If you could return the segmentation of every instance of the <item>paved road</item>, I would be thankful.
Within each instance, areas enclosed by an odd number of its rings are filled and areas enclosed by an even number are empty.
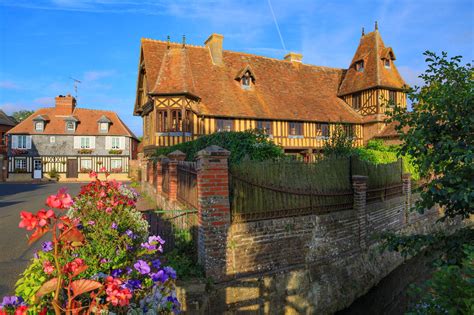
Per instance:
[[[47,196],[56,193],[59,188],[63,187],[67,187],[73,196],[79,192],[81,184],[73,183],[22,184],[0,183],[0,298],[5,295],[13,293],[14,285],[19,275],[27,265],[29,260],[33,257],[35,249],[40,246],[40,241],[31,247],[27,246],[26,230],[18,228],[18,224],[20,220],[19,214],[22,210],[34,212],[45,207],[44,203]]]

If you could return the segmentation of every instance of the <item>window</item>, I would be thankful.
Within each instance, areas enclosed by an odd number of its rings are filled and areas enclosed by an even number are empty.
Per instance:
[[[251,85],[252,79],[249,71],[248,71],[242,76],[241,81],[242,87],[247,88],[249,88]]]
[[[397,103],[397,95],[396,91],[389,91],[389,105],[390,107],[394,107]]]
[[[15,148],[22,149],[27,149],[27,136],[25,135],[19,135],[17,139],[17,147]]]
[[[35,122],[35,130],[38,131],[43,131],[43,124],[45,123],[41,122]]]
[[[122,160],[120,159],[111,159],[111,169],[115,169],[122,168]]]
[[[75,123],[72,121],[67,121],[66,123],[66,127],[67,131],[74,131],[75,129]]]
[[[290,136],[303,136],[303,123],[299,122],[289,122],[288,125],[288,132]]]
[[[101,122],[100,125],[100,131],[103,132],[107,132],[108,130],[108,123],[104,122]]]
[[[55,143],[55,136],[50,136],[49,140],[51,144],[52,143]]]
[[[16,158],[15,161],[15,169],[24,170],[26,170],[27,166],[26,168],[26,159],[22,159]]]
[[[329,138],[330,134],[329,124],[322,123],[324,124],[318,124],[318,130],[320,133],[320,137],[325,139]]]
[[[87,170],[91,170],[92,168],[92,160],[90,159],[81,159],[81,169]]]
[[[354,136],[354,126],[352,125],[344,125],[343,128],[345,136],[349,138],[353,138]]]
[[[385,68],[391,68],[391,64],[390,59],[384,59],[384,64]]]
[[[185,129],[182,131],[191,132],[193,131],[193,115],[191,111],[190,110],[186,110],[185,115],[186,115],[185,120]]]
[[[168,130],[168,114],[167,110],[159,110],[157,113],[157,131],[160,132],[167,132]]]
[[[352,100],[352,104],[354,109],[359,110],[361,107],[361,93],[359,92],[354,94]]]
[[[175,131],[174,132],[183,130],[182,129],[182,122],[183,124],[182,117],[182,111],[180,110],[171,110],[171,131]]]
[[[233,120],[231,119],[216,119],[217,121],[216,126],[217,130],[216,130],[217,132],[228,131],[232,131],[233,129]]]
[[[80,141],[80,145],[81,149],[90,149],[91,147],[90,142],[90,138],[88,137],[81,137]]]
[[[358,61],[357,63],[356,61],[355,67],[358,72],[363,72],[364,70],[364,61]]]
[[[271,121],[264,121],[260,120],[258,121],[257,122],[257,129],[262,133],[267,135],[271,135],[272,134]]]
[[[120,149],[120,138],[118,137],[112,137],[111,142],[111,149]]]

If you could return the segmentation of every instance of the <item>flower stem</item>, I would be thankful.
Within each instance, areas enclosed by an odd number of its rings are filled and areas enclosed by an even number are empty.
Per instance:
[[[57,220],[53,227],[53,233],[54,255],[54,259],[57,272],[57,279],[58,279],[56,287],[55,294],[53,300],[53,307],[56,315],[60,315],[61,313],[59,301],[59,297],[60,289],[62,285],[62,277],[61,270],[58,257],[58,253],[59,247],[57,235]]]

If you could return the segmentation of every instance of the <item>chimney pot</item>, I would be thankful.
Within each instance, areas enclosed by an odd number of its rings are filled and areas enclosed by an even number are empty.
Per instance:
[[[292,62],[295,62],[302,63],[302,61],[303,55],[298,53],[290,52],[286,55],[285,54],[284,60]]]
[[[205,45],[210,51],[213,63],[216,65],[222,65],[223,63],[222,51],[223,44],[223,40],[224,36],[219,34],[213,33],[208,38],[205,42]]]

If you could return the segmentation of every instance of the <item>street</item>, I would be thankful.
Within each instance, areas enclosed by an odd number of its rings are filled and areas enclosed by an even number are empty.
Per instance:
[[[71,196],[75,196],[79,191],[82,184],[76,183],[56,183],[32,184],[0,183],[0,289],[0,297],[14,293],[14,285],[20,274],[28,264],[29,260],[33,257],[35,249],[41,247],[41,241],[29,247],[27,244],[27,230],[18,228],[20,220],[20,211],[26,211],[35,212],[42,208],[45,208],[45,201],[48,196],[56,193],[61,187],[67,187]]]

